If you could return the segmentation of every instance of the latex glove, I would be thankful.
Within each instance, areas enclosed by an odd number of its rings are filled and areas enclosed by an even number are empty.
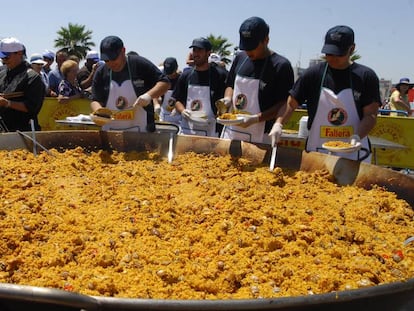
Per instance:
[[[152,100],[151,96],[147,93],[143,93],[145,94],[140,95],[135,102],[133,106],[135,107],[138,106],[144,107],[148,106],[151,102]]]
[[[259,117],[256,113],[256,115],[244,115],[243,117],[244,119],[243,123],[242,123],[238,125],[244,128],[248,128],[247,127],[251,126],[251,125],[259,122]]]
[[[359,135],[355,135],[357,134],[353,135],[350,138],[350,144],[354,146],[359,143],[360,143],[361,139],[360,139]]]
[[[228,111],[232,103],[231,100],[231,98],[227,97],[221,99],[216,101],[215,103],[217,110],[217,115],[220,116]]]
[[[186,109],[182,111],[181,114],[184,119],[190,120],[191,118],[191,112],[188,110]]]
[[[277,122],[275,122],[269,134],[268,134],[271,138],[271,143],[272,147],[276,146],[276,144],[280,141],[282,134],[282,129],[283,127],[281,123]]]

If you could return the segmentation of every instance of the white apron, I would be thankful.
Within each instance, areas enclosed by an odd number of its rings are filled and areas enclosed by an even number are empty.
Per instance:
[[[310,130],[306,146],[306,151],[316,151],[324,153],[329,152],[321,147],[324,142],[335,140],[340,140],[349,142],[351,136],[357,133],[360,121],[354,100],[352,88],[342,90],[339,94],[335,94],[332,90],[322,87],[315,117]],[[334,153],[338,156],[354,160],[358,160],[366,155],[366,151],[361,150],[351,153]],[[362,149],[370,150],[368,138],[364,137],[361,141]],[[371,163],[371,154],[363,161]]]
[[[215,137],[217,136],[215,128],[216,128],[215,116],[213,111],[211,107],[210,92],[210,86],[188,85],[187,96],[186,109],[192,112],[198,111],[206,114],[208,122],[204,124],[196,122],[182,118],[181,122],[181,126],[183,134],[187,134],[194,135]]]
[[[133,108],[133,105],[137,98],[131,79],[123,81],[121,85],[111,79],[109,93],[106,107],[117,112],[115,115],[114,120],[104,125],[101,129],[106,131],[111,130],[136,131],[141,132],[147,132],[146,128],[147,124],[147,112],[140,106]]]
[[[261,80],[237,75],[235,81],[233,96],[233,110],[240,110],[254,114],[260,113],[259,98],[259,91],[260,81]],[[246,128],[241,127],[236,125],[226,126],[223,129],[222,138],[262,143],[264,134],[265,124],[263,120],[262,122],[256,123]]]
[[[176,115],[171,115],[171,113],[175,108],[175,102],[170,100],[173,90],[168,90],[164,95],[163,101],[161,107],[160,117],[160,121],[170,122],[179,125],[181,120],[181,115],[178,113],[174,114]]]

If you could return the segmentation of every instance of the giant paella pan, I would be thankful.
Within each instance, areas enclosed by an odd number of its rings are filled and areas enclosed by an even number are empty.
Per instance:
[[[82,294],[68,289],[64,290],[48,287],[14,284],[10,282],[0,283],[0,309],[5,310],[26,310],[34,308],[45,310],[334,310],[347,310],[351,308],[358,310],[412,310],[414,306],[414,278],[401,281],[385,283],[378,281],[376,286],[361,286],[357,289],[334,290],[324,293],[314,293],[310,292],[305,295],[293,295],[289,297],[278,297],[266,298],[259,295],[254,298],[211,299],[207,296],[203,299],[125,298],[121,296],[95,295]],[[154,152],[166,160],[173,161],[168,165],[174,165],[180,156],[187,153],[220,155],[224,157],[230,155],[232,159],[246,159],[249,163],[248,169],[262,165],[267,166],[271,156],[270,146],[229,140],[162,133],[147,134],[91,131],[74,131],[54,132],[25,133],[9,133],[0,135],[0,150],[23,149],[35,153],[70,150],[80,148],[88,152]],[[382,187],[393,193],[413,206],[414,202],[414,180],[410,177],[390,170],[367,164],[318,153],[308,153],[293,149],[279,147],[276,165],[289,171],[303,171],[310,172],[325,171],[338,186],[354,185],[366,189]],[[154,272],[157,277],[168,279],[168,271],[160,270]],[[259,224],[250,222],[246,230],[254,233]],[[161,229],[151,228],[152,234],[159,238]],[[308,208],[304,211],[311,219],[314,213]],[[272,250],[278,251],[278,244],[272,243]],[[225,264],[219,261],[219,269],[225,270]],[[224,228],[229,231],[230,223],[225,223]],[[0,269],[4,267],[0,255]],[[204,272],[196,269],[193,274]],[[208,182],[206,177],[199,183]],[[272,268],[283,270],[283,266]],[[7,238],[4,230],[2,238]],[[201,284],[200,289],[208,286]],[[275,218],[281,216],[272,214]],[[299,269],[307,268],[302,265]],[[224,175],[229,178],[233,176]],[[3,211],[1,217],[5,216]],[[310,239],[311,235],[305,237]]]

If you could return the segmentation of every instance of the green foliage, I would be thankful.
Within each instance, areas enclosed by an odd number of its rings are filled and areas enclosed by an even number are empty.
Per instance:
[[[355,61],[361,58],[361,57],[358,53],[357,55],[355,50],[354,52],[351,56],[351,60],[354,61]]]
[[[232,62],[232,60],[228,57],[231,56],[231,52],[230,48],[232,47],[232,44],[228,42],[228,39],[224,38],[221,36],[216,37],[212,34],[211,34],[206,38],[211,42],[212,46],[212,51],[210,52],[220,55],[221,59],[226,65]]]
[[[61,27],[59,31],[56,32],[58,36],[55,40],[55,47],[61,49],[65,49],[69,55],[76,55],[79,59],[83,59],[88,51],[91,50],[91,47],[95,46],[95,43],[91,41],[92,37],[92,31],[88,30],[85,30],[85,26],[76,24],[69,23],[67,28]]]

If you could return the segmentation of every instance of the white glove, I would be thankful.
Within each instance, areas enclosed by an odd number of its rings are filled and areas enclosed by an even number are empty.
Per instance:
[[[360,139],[359,135],[355,135],[357,134],[353,135],[350,138],[350,144],[354,146],[358,143],[360,143],[361,139]]]
[[[243,115],[243,123],[242,123],[238,125],[244,128],[248,128],[247,127],[251,126],[251,125],[259,122],[259,117],[256,113],[255,115]]]
[[[282,129],[283,127],[281,123],[277,122],[275,122],[269,134],[268,134],[271,138],[271,143],[272,147],[276,146],[276,144],[280,141],[282,134]]]
[[[149,105],[152,100],[151,96],[147,93],[143,93],[145,94],[140,95],[135,102],[133,106],[135,107],[138,106],[145,107]]]
[[[188,110],[186,109],[181,112],[182,117],[188,120],[192,119],[191,118],[191,112]]]

